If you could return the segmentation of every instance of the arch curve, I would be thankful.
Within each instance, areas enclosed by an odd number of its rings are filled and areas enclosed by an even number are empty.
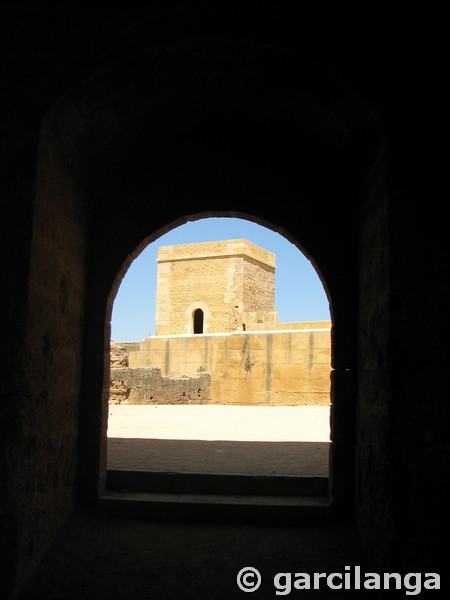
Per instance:
[[[94,497],[105,474],[107,354],[112,303],[121,278],[137,253],[148,243],[175,226],[203,216],[245,216],[282,234],[304,252],[315,266],[329,297],[333,321],[332,366],[341,373],[355,372],[357,281],[355,222],[361,195],[369,193],[383,167],[382,123],[376,110],[331,72],[286,47],[223,39],[186,41],[140,51],[103,66],[57,102],[48,113],[42,126],[39,179],[51,171],[55,188],[44,193],[45,210],[58,214],[58,186],[63,182],[73,195],[76,215],[82,222],[89,256],[84,303],[86,321],[81,388],[81,444],[84,454],[94,453],[99,460],[80,463],[80,476],[89,482]],[[352,413],[356,397],[350,391],[345,401]]]

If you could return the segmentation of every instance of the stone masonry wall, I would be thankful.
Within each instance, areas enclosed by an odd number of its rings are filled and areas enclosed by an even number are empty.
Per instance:
[[[197,308],[204,312],[204,333],[219,333],[243,330],[243,311],[274,311],[275,297],[275,257],[272,253],[244,240],[223,241],[160,247],[158,253],[158,266],[156,308],[156,325],[157,335],[176,335],[193,333],[192,315]]]
[[[211,398],[211,374],[204,372],[190,376],[168,377],[161,376],[161,371],[158,367],[136,368],[121,367],[111,369],[110,398],[110,404],[208,404]]]
[[[129,353],[133,351],[139,351],[140,347],[140,342],[115,342],[111,341],[110,346],[110,368],[113,369],[127,367],[129,366]]]
[[[265,265],[247,258],[243,263],[243,310],[246,312],[259,311],[263,313],[268,312],[273,314],[275,305],[274,269]]]
[[[145,375],[145,369],[157,367],[165,378],[176,380],[180,385],[180,377],[187,376],[191,378],[204,371],[210,374],[210,386],[209,403],[239,405],[325,405],[330,403],[330,379],[331,367],[330,344],[330,322],[314,323],[315,327],[303,329],[241,333],[192,335],[184,336],[154,336],[141,341],[139,350],[131,352],[129,358],[130,371],[141,371]],[[147,383],[135,384],[145,388]],[[175,398],[180,397],[178,390]],[[114,394],[120,393],[115,389]]]

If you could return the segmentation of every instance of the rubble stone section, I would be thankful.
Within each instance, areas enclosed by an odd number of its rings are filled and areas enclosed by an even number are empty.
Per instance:
[[[122,367],[111,369],[110,404],[168,404],[172,405],[181,404],[209,404],[211,397],[211,374],[203,372],[189,376],[169,377],[161,377],[161,371],[158,367],[135,368]]]
[[[110,341],[110,368],[112,369],[125,367],[129,367],[129,353],[141,350],[140,349],[140,342],[116,342]]]
[[[109,404],[205,404],[211,402],[211,374],[200,371],[191,375],[187,375],[172,377],[161,376],[161,368],[155,367],[129,368],[129,352],[140,352],[140,342],[118,342],[110,341],[110,385]]]

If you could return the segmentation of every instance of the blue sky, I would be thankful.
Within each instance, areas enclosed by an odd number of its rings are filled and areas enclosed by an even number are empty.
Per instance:
[[[330,319],[329,304],[322,284],[312,264],[294,245],[281,235],[245,219],[218,217],[193,221],[172,230],[146,247],[130,266],[122,282],[114,301],[111,325],[112,333],[111,337],[115,341],[139,341],[151,335],[155,335],[155,312],[158,246],[162,246],[243,238],[274,253],[276,257],[275,286],[275,308],[278,313],[278,322],[292,322]]]

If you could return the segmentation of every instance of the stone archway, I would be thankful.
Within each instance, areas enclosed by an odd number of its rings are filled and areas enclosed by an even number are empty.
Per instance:
[[[140,248],[174,226],[209,215],[243,216],[279,232],[294,243],[299,243],[316,266],[328,291],[333,312],[332,351],[333,374],[332,391],[334,406],[332,418],[332,495],[346,503],[352,503],[355,432],[352,423],[356,400],[356,369],[357,243],[354,226],[360,194],[371,194],[382,165],[379,161],[381,126],[377,113],[326,70],[287,49],[235,42],[205,40],[208,50],[203,56],[187,44],[169,56],[158,47],[126,58],[96,73],[95,80],[79,86],[57,103],[46,116],[41,138],[40,178],[51,172],[52,189],[42,183],[37,207],[58,219],[58,196],[63,188],[73,200],[77,226],[84,230],[84,250],[90,254],[84,274],[83,306],[84,334],[80,395],[79,476],[79,502],[92,505],[105,482],[109,325],[113,298],[122,276]],[[274,99],[275,80],[290,72]],[[215,63],[216,50],[229,61],[225,75],[222,62]],[[137,81],[127,64],[139,64],[140,76]],[[189,87],[179,72],[189,73]],[[331,94],[334,99],[332,110],[327,101]],[[197,76],[206,71],[211,75],[206,79]],[[181,196],[187,200],[181,205],[175,201]],[[259,72],[258,64],[264,64],[264,73]]]
[[[198,308],[194,311],[193,316],[193,332],[196,334],[203,334],[204,315],[202,310]]]
[[[209,308],[206,304],[202,302],[196,301],[188,306],[185,312],[186,326],[186,333],[203,333],[208,331],[209,323]],[[195,331],[196,319],[197,317],[197,325],[200,331]]]
[[[111,384],[108,437],[108,471],[115,469],[224,472],[303,476],[309,474],[328,475],[329,406],[330,396],[330,345],[329,314],[320,321],[309,321],[298,304],[309,297],[308,287],[321,288],[325,301],[321,311],[326,310],[326,296],[316,272],[298,249],[281,236],[248,220],[220,218],[205,218],[177,228],[148,246],[135,261],[123,281],[114,308]],[[292,292],[292,274],[297,271],[302,272],[299,299],[290,319],[275,312],[275,296],[283,297],[281,281]],[[133,323],[139,313],[146,323],[152,311],[156,316],[156,335],[147,336],[144,328],[133,337],[126,333],[131,321],[123,300],[133,296],[147,299],[133,310]],[[196,338],[193,330],[184,328],[198,306],[206,311],[208,305],[214,309],[213,334]],[[249,332],[242,331],[237,304],[245,313]],[[124,361],[119,359],[128,347],[131,353]],[[215,242],[204,239],[214,230]],[[156,289],[148,288],[148,280],[156,281]],[[275,295],[275,270],[279,286]],[[206,297],[209,303],[200,303],[199,297]],[[319,304],[324,299],[316,288]]]

